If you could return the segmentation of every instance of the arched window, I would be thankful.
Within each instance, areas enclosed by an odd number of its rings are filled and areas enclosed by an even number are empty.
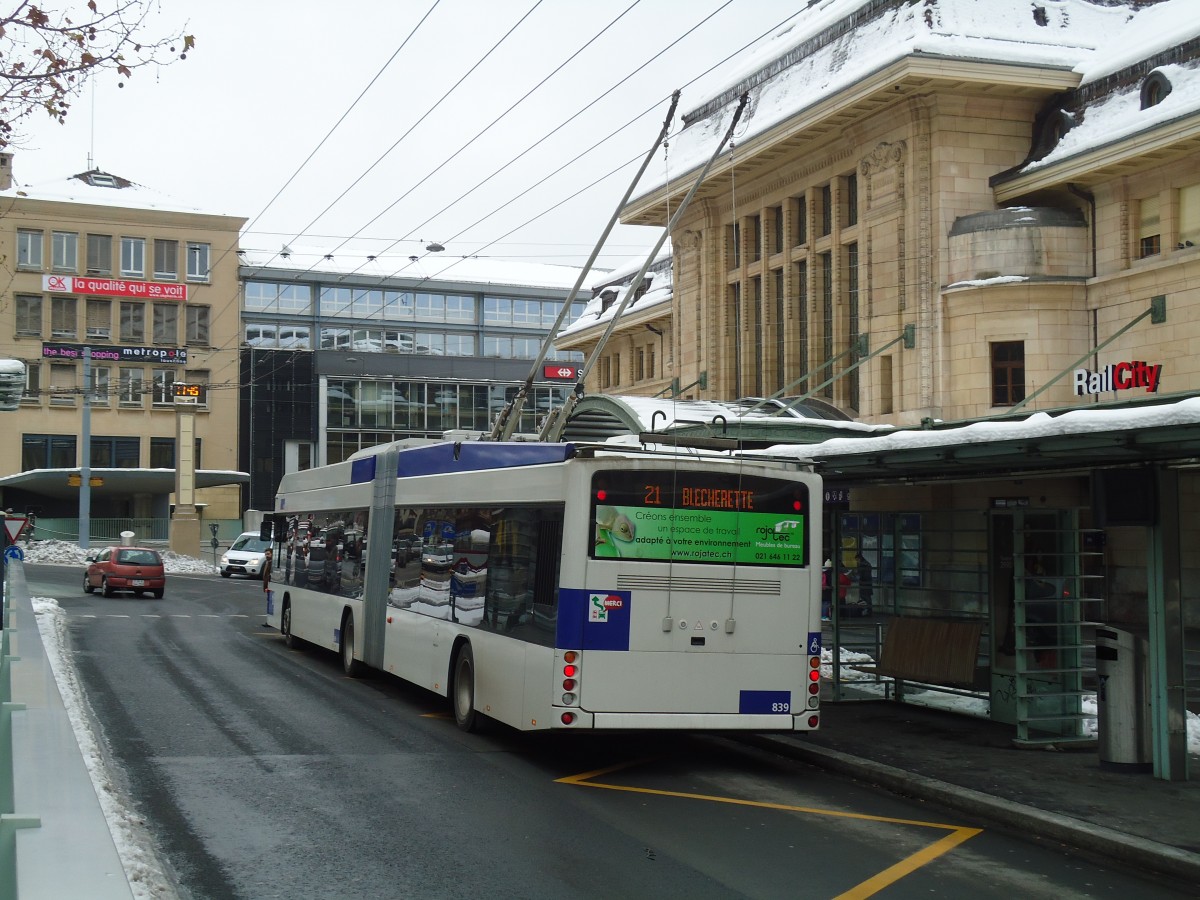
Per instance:
[[[1161,72],[1155,71],[1150,74],[1143,83],[1140,94],[1142,110],[1158,105],[1173,90],[1170,82]]]

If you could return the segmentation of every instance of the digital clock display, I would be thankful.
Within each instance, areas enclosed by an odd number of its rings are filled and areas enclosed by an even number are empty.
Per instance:
[[[173,395],[176,400],[182,402],[204,403],[206,400],[206,386],[198,384],[175,383],[173,386]]]
[[[594,475],[592,487],[592,557],[685,562],[799,566],[807,565],[809,490],[804,482],[731,473],[660,471],[610,471]]]

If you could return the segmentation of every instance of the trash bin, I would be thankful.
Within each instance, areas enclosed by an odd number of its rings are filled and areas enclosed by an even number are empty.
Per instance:
[[[122,546],[134,546],[135,532],[126,530],[120,532],[121,542]]]
[[[1109,626],[1098,626],[1095,632],[1097,678],[1098,752],[1101,767],[1129,771],[1150,771],[1152,767],[1152,745],[1151,720],[1148,693],[1148,642],[1144,636]]]

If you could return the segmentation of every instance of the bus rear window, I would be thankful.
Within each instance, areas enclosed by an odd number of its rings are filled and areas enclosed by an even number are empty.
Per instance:
[[[648,471],[607,471],[593,475],[591,508],[592,558],[776,566],[807,566],[809,500],[807,487],[803,482],[726,473],[652,470]]]

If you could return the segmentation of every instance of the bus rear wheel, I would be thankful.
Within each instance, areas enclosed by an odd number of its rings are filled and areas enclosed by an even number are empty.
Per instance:
[[[284,645],[291,649],[299,649],[301,641],[292,634],[292,609],[290,603],[285,603],[281,612],[280,625],[280,631],[284,641]]]
[[[354,658],[354,626],[352,614],[347,614],[344,619],[341,630],[340,652],[343,669],[346,675],[350,677],[360,677],[362,673],[362,662]]]
[[[454,663],[454,676],[451,697],[456,724],[463,732],[473,732],[478,724],[478,717],[474,704],[474,669],[473,652],[469,643],[464,643],[459,650]]]

